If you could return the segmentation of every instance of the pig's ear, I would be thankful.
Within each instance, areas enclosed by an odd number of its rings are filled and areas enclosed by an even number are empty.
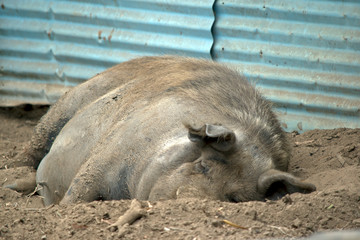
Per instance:
[[[196,128],[191,126],[187,126],[188,130],[188,135],[189,139],[193,142],[199,142],[204,144],[208,144],[210,145],[217,150],[222,151],[227,151],[232,147],[235,142],[236,138],[234,132],[221,125],[216,125],[206,124],[200,128]]]
[[[303,193],[308,193],[312,192],[316,190],[316,188],[313,184],[309,183],[303,182],[299,179],[288,173],[273,169],[271,169],[261,174],[258,180],[258,191],[265,199],[276,200],[281,198],[287,194],[298,192]]]

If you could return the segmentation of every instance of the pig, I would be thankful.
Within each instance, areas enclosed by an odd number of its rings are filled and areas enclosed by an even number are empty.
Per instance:
[[[241,75],[237,71],[218,63],[206,60],[172,56],[160,56],[158,57],[142,57],[118,64],[75,87],[65,94],[53,105],[36,126],[34,135],[26,151],[27,158],[37,170],[36,179],[39,194],[43,196],[45,205],[56,204],[66,204],[99,200],[136,199],[153,201],[183,197],[203,197],[216,200],[236,202],[271,199],[278,199],[285,195],[296,192],[309,193],[315,190],[314,184],[304,182],[287,172],[290,156],[290,145],[272,109],[272,105]]]

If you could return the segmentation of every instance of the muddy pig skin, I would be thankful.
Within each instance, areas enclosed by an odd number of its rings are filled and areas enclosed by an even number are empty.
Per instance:
[[[316,190],[313,184],[303,182],[286,172],[290,155],[289,144],[269,104],[242,75],[224,66],[210,61],[179,57],[164,56],[160,57],[144,57],[125,62],[111,68],[76,87],[61,97],[36,126],[35,133],[27,150],[27,156],[37,169],[36,182],[46,205],[57,203],[65,204],[85,201],[136,198],[142,200],[172,199],[182,197],[205,197],[211,199],[236,202],[254,200],[277,199],[288,193],[299,192],[307,193]]]

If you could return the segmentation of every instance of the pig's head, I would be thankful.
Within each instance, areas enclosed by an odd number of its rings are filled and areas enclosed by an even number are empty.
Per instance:
[[[285,195],[297,192],[308,193],[315,190],[315,185],[303,182],[289,173],[277,170],[273,160],[269,154],[269,149],[265,149],[257,142],[253,138],[240,133],[236,133],[225,127],[220,125],[211,125],[207,124],[198,128],[187,126],[188,130],[188,139],[202,152],[190,160],[184,161],[181,166],[172,171],[167,175],[160,177],[150,193],[149,200],[155,200],[172,198],[189,197],[206,198],[234,202],[240,202],[253,200],[278,199]]]

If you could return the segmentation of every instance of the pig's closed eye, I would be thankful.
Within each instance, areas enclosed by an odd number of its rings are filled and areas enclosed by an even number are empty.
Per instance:
[[[224,158],[217,156],[211,156],[209,159],[209,160],[219,163],[225,164],[226,162]]]

